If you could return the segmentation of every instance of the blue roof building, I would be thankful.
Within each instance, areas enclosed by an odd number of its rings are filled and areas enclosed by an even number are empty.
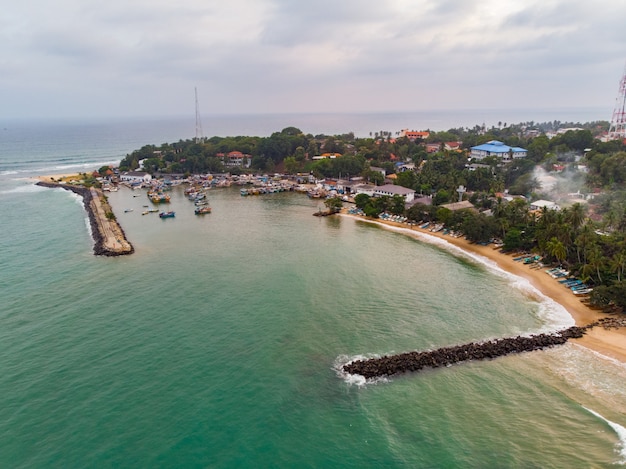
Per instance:
[[[479,160],[492,156],[496,156],[504,162],[509,162],[517,158],[525,158],[528,154],[528,150],[518,147],[511,147],[497,140],[493,140],[484,144],[472,147],[471,148],[470,157]]]

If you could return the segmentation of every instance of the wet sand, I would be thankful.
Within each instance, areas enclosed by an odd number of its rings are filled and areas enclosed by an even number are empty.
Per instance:
[[[345,214],[341,216],[348,216],[365,222],[377,224],[386,228],[420,239],[429,236],[442,240],[466,252],[481,256],[493,262],[503,270],[521,278],[528,280],[530,284],[542,293],[564,307],[573,318],[577,326],[584,326],[608,315],[590,308],[568,289],[550,276],[545,272],[547,268],[533,269],[519,261],[514,261],[514,256],[505,254],[491,246],[484,246],[471,243],[462,237],[456,238],[449,235],[443,235],[442,232],[434,233],[416,226],[409,227],[405,224],[396,223],[388,221],[367,219],[359,216]],[[613,359],[626,363],[626,329],[605,329],[601,327],[596,327],[591,330],[581,339],[574,339],[573,342],[581,345]]]

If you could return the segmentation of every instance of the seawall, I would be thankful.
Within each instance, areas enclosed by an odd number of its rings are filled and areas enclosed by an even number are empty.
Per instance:
[[[94,244],[94,254],[105,256],[119,256],[133,254],[134,248],[131,243],[127,240],[123,230],[115,218],[111,218],[107,217],[107,213],[112,211],[109,206],[103,206],[103,193],[98,189],[59,183],[39,181],[36,184],[43,187],[54,188],[60,188],[71,191],[83,197],[84,206],[89,218]]]

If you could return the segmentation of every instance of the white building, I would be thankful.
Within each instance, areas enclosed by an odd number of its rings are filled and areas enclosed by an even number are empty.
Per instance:
[[[405,202],[410,202],[414,200],[415,196],[415,191],[411,189],[406,188],[402,186],[390,184],[375,187],[374,192],[373,190],[374,196],[388,196],[392,197],[395,195],[399,195],[405,198]]]
[[[152,180],[152,176],[149,173],[140,171],[130,171],[128,172],[124,172],[119,175],[119,179],[123,182],[136,183],[148,183]]]
[[[538,201],[531,202],[530,205],[530,209],[533,210],[540,210],[544,208],[544,207],[551,210],[560,210],[560,208],[555,202],[544,200],[536,200]]]

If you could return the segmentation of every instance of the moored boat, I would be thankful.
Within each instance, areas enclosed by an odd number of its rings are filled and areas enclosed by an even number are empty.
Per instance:
[[[201,215],[211,213],[211,207],[207,205],[198,207],[194,210],[194,212],[196,215]]]
[[[148,195],[151,201],[156,204],[161,203],[169,203],[170,201],[170,196],[169,194],[165,194],[161,192],[149,192]]]
[[[160,218],[171,218],[175,217],[175,212],[171,211],[167,211],[169,212],[160,212],[159,215]]]

